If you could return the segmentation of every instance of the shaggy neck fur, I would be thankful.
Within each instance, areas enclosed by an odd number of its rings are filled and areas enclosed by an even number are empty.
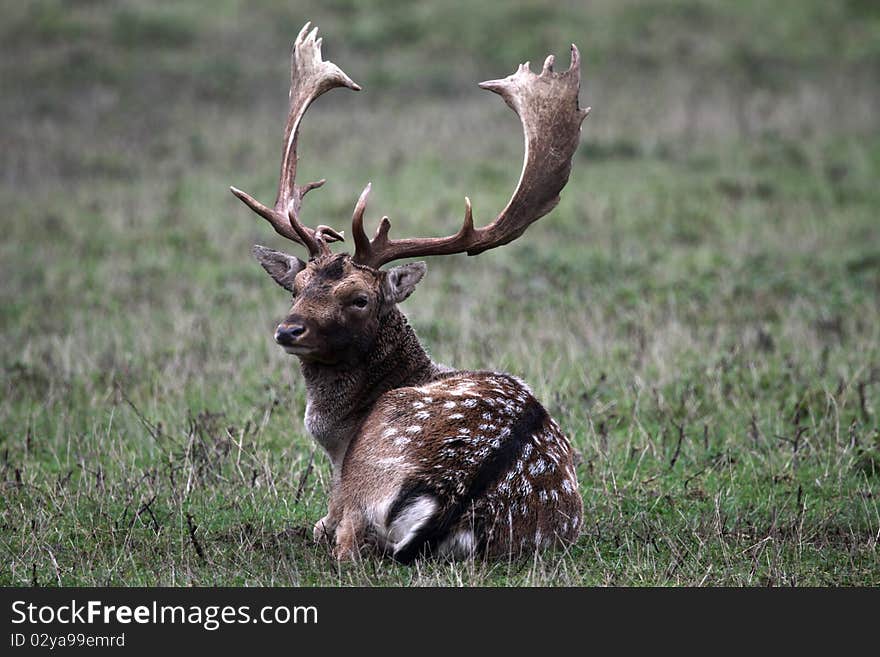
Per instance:
[[[395,306],[381,318],[375,342],[364,360],[357,364],[325,365],[301,360],[301,367],[307,389],[306,427],[329,453],[335,469],[340,466],[349,442],[377,399],[387,391],[400,387],[421,385],[432,380],[440,371],[427,354],[403,314]]]

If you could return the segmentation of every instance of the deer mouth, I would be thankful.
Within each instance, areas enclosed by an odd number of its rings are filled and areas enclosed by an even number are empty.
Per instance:
[[[338,364],[339,360],[321,353],[318,349],[301,345],[295,346],[283,346],[284,350],[289,354],[297,357],[303,362],[315,365],[319,365],[330,366]]]
[[[303,345],[296,345],[294,346],[282,346],[285,352],[291,355],[302,356],[307,356],[315,352],[314,348]]]

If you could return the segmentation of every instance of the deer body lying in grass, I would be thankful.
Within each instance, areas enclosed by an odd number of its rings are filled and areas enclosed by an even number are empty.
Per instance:
[[[520,182],[505,209],[487,227],[475,228],[468,199],[463,225],[455,235],[442,238],[389,239],[389,219],[383,218],[373,239],[366,237],[363,221],[370,185],[361,194],[351,221],[355,254],[333,253],[328,245],[343,236],[328,226],[307,227],[300,220],[303,196],[325,181],[296,185],[297,139],[301,121],[311,101],[335,87],[359,88],[339,67],[321,58],[321,42],[306,24],[293,47],[289,114],[285,131],[279,189],[274,207],[267,207],[239,189],[231,191],[283,236],[308,249],[309,261],[257,245],[254,256],[276,282],[294,295],[291,309],[274,334],[276,342],[299,359],[307,388],[306,427],[329,455],[333,470],[328,514],[315,524],[315,540],[332,539],[337,559],[352,559],[369,544],[406,563],[423,554],[463,557],[509,555],[575,541],[582,524],[582,508],[570,443],[524,382],[505,373],[453,370],[433,363],[398,307],[426,273],[424,262],[412,262],[385,270],[381,266],[402,258],[460,253],[475,255],[517,239],[529,225],[552,210],[568,178],[586,111],[578,108],[579,54],[572,45],[570,69],[554,73],[552,55],[537,76],[524,63],[513,76],[479,85],[501,95],[522,121],[527,146]]]

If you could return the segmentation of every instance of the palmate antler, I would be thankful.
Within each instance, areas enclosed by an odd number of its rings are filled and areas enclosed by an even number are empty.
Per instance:
[[[352,220],[352,230],[356,247],[354,262],[377,268],[394,260],[410,257],[464,253],[475,255],[510,242],[522,235],[529,225],[550,212],[559,203],[559,193],[568,181],[572,158],[578,145],[581,124],[591,109],[579,109],[580,56],[576,46],[572,45],[570,67],[562,73],[553,72],[554,58],[551,54],[546,59],[541,73],[537,75],[530,70],[528,61],[520,66],[517,72],[503,79],[483,82],[479,86],[499,94],[519,116],[524,130],[525,144],[524,164],[518,185],[507,205],[492,223],[482,228],[474,228],[470,199],[465,198],[466,209],[463,225],[455,235],[441,238],[416,238],[393,240],[388,239],[390,223],[387,217],[383,218],[373,239],[368,239],[363,228],[363,217],[371,185],[365,188],[356,206]]]
[[[285,129],[279,185],[274,208],[269,208],[237,188],[231,186],[231,192],[258,214],[267,220],[279,234],[306,247],[311,258],[329,252],[328,242],[343,240],[342,236],[331,228],[321,225],[312,229],[301,223],[299,217],[303,197],[310,191],[325,184],[324,179],[301,186],[295,184],[298,134],[301,121],[310,104],[323,93],[338,87],[346,87],[356,91],[361,89],[341,69],[331,62],[322,60],[321,51],[322,39],[317,38],[318,27],[310,31],[311,23],[306,23],[295,40],[291,55],[291,82],[289,96],[290,107]]]
[[[572,44],[570,67],[562,73],[553,72],[554,56],[547,56],[541,74],[533,74],[527,61],[513,74],[503,79],[484,82],[479,87],[498,93],[519,116],[524,130],[525,146],[524,164],[518,185],[507,205],[491,224],[481,228],[474,228],[470,200],[465,198],[466,207],[463,225],[455,235],[439,238],[389,239],[390,221],[384,216],[373,239],[368,239],[362,225],[371,185],[367,185],[357,203],[352,219],[355,248],[354,261],[377,269],[388,262],[402,258],[463,253],[475,255],[515,240],[533,223],[551,211],[559,201],[559,193],[568,181],[572,158],[578,145],[581,125],[590,109],[579,109],[580,59],[578,49]],[[279,187],[274,209],[264,206],[246,193],[233,187],[231,191],[254,211],[269,221],[279,234],[307,247],[312,258],[330,252],[328,242],[343,240],[342,235],[322,224],[312,229],[300,223],[299,215],[303,197],[311,190],[325,184],[323,180],[299,186],[294,183],[297,163],[297,140],[300,123],[310,103],[325,92],[337,87],[361,90],[336,64],[321,59],[321,40],[307,22],[296,39],[291,58],[290,109],[285,131]]]

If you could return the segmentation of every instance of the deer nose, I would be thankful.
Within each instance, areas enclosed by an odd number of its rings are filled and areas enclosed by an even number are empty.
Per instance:
[[[275,340],[279,345],[286,346],[294,346],[301,336],[306,333],[306,327],[301,324],[281,324],[276,329],[275,336]]]

